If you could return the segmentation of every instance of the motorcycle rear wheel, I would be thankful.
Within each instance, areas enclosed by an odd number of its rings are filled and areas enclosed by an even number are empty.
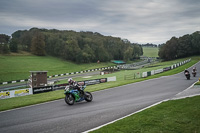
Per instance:
[[[65,102],[69,105],[73,105],[75,101],[74,96],[73,98],[72,94],[67,94],[65,97]]]
[[[93,99],[93,97],[91,93],[89,92],[85,92],[85,99],[87,102],[91,102]]]
[[[190,80],[190,76],[189,77],[188,75],[187,80]]]

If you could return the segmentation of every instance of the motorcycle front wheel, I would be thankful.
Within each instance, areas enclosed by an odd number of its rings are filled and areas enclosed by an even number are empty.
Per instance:
[[[87,102],[91,102],[93,99],[93,97],[91,93],[89,92],[85,92],[85,99]]]
[[[73,105],[75,101],[74,96],[73,98],[72,94],[67,94],[65,97],[65,102],[69,105]]]

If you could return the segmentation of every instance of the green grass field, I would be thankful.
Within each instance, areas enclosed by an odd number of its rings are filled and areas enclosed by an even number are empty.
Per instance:
[[[77,64],[57,58],[49,56],[38,56],[32,55],[29,53],[13,54],[13,53],[10,55],[0,55],[0,82],[4,82],[16,80],[28,79],[30,75],[30,71],[48,71],[48,76],[66,73],[73,72],[81,71],[90,69],[106,67],[116,65],[110,62],[96,64],[98,63],[81,64]],[[153,57],[157,57],[158,48],[153,48],[143,47],[144,55],[144,56]]]
[[[102,63],[96,64],[98,63],[82,64],[76,64],[72,62],[65,61],[61,59],[49,56],[36,56],[32,55],[20,56],[6,56],[0,55],[0,82],[10,81],[15,80],[28,79],[30,75],[30,72],[28,71],[48,71],[48,76],[59,74],[67,73],[71,72],[75,72],[79,71],[92,69],[97,68],[105,67],[115,65],[115,64],[109,62],[107,63]]]
[[[158,51],[159,49],[155,47],[143,47],[143,56],[150,57],[158,57]]]

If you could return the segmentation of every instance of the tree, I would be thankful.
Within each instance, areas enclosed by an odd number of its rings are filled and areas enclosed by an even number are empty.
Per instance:
[[[164,50],[166,50],[165,52],[166,56],[165,54],[167,60],[171,60],[176,59],[178,55],[177,54],[178,43],[178,39],[176,37],[172,37],[171,40],[166,43],[166,44],[168,48],[166,49]]]
[[[85,57],[85,59],[87,59],[85,60],[85,63],[89,62],[94,61],[95,58],[94,52],[87,43],[86,45],[85,44],[83,49],[83,57]],[[86,61],[86,60],[88,60]]]
[[[165,60],[172,60],[178,58],[188,57],[189,56],[196,55],[200,54],[200,32],[196,32],[190,35],[188,34],[178,38],[174,37],[173,37],[168,41],[164,44],[159,46],[160,47],[159,52],[159,57]]]
[[[0,34],[0,44],[8,44],[10,37],[10,36],[4,34]]]
[[[10,36],[4,34],[0,34],[0,53],[4,54],[8,54],[10,51],[8,45],[10,38]]]
[[[77,58],[79,54],[81,51],[81,50],[78,45],[78,42],[76,40],[72,39],[71,39],[66,42],[67,48],[66,50],[67,54],[67,59],[72,60],[70,61],[74,61],[78,63],[79,61]]]
[[[31,32],[26,31],[22,34],[21,39],[21,41],[22,49],[29,52],[31,51],[31,45],[32,37],[34,33],[33,31],[33,33]]]
[[[2,54],[8,54],[10,51],[8,45],[9,44],[3,44],[2,49]]]
[[[196,31],[198,32],[194,32],[191,36],[192,36],[191,44],[192,42],[192,50],[195,55],[199,55],[200,53],[200,32]]]
[[[178,58],[181,58],[186,57],[192,55],[191,41],[189,35],[185,35],[181,37],[178,39],[178,47],[177,54]]]
[[[31,52],[36,55],[43,56],[45,55],[45,46],[44,37],[40,32],[36,32],[33,37],[31,43]]]
[[[10,45],[9,45],[11,53],[12,52],[18,52],[18,40],[16,38],[12,38],[14,39],[11,39]]]
[[[143,51],[142,46],[141,46],[137,44],[133,44],[133,50],[132,57],[135,58],[139,58],[139,56],[143,55]]]
[[[133,58],[133,48],[130,48],[126,50],[124,54],[124,60],[127,61],[128,61]]]

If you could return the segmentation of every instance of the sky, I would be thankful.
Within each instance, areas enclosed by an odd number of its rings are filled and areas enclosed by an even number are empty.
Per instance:
[[[10,35],[18,30],[28,30],[34,27],[40,28],[64,30],[87,31],[97,32],[103,35],[108,36],[119,37],[122,39],[128,39],[132,43],[136,43],[143,44],[147,43],[160,44],[165,43],[173,37],[173,36],[178,37],[182,36],[186,34],[191,34],[196,31],[200,31],[200,0],[0,0],[0,34],[5,34]]]

